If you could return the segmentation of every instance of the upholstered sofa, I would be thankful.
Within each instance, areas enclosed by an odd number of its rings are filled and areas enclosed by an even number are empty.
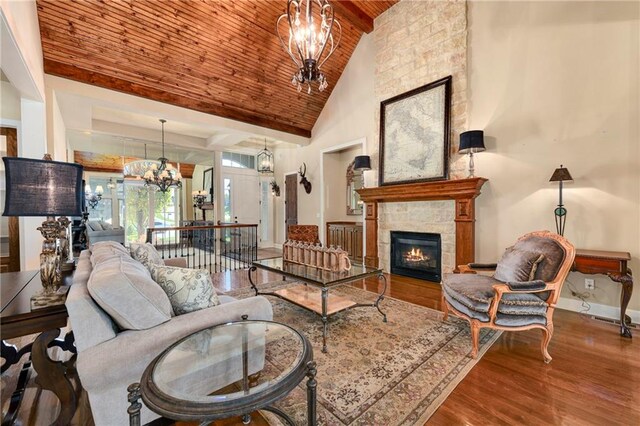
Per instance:
[[[124,245],[125,239],[124,227],[115,227],[103,221],[89,220],[86,225],[86,229],[87,239],[90,244],[103,241],[114,241]]]
[[[219,305],[173,317],[162,324],[146,329],[138,330],[121,330],[109,314],[98,305],[90,293],[88,283],[94,270],[102,274],[109,274],[110,262],[119,266],[125,261],[115,261],[111,259],[93,259],[93,266],[90,251],[86,250],[81,253],[66,303],[78,353],[76,366],[81,383],[88,394],[95,425],[128,425],[127,403],[127,386],[139,381],[147,365],[166,348],[180,339],[196,331],[225,322],[240,320],[243,315],[248,315],[249,319],[272,320],[272,307],[268,300],[260,296],[237,300],[229,296],[219,295]],[[141,419],[143,424],[159,417],[143,405]],[[173,266],[184,266],[183,259],[172,259]],[[150,312],[150,317],[158,312]]]

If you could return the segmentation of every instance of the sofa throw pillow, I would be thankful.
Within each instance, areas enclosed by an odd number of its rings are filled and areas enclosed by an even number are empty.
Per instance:
[[[106,247],[116,251],[122,252],[123,254],[130,255],[129,250],[123,245],[115,241],[101,241],[90,244],[90,251],[92,252],[99,249]]]
[[[100,224],[102,226],[103,230],[112,230],[113,228],[113,226],[111,224],[104,222],[101,221]]]
[[[97,304],[104,310],[122,330],[141,330],[151,328],[170,320],[173,315],[171,304],[166,294],[151,277],[148,271],[139,263],[123,257],[113,257],[97,265],[93,270],[87,284],[88,291]]]
[[[544,258],[543,254],[526,251],[510,247],[505,252],[497,265],[494,277],[497,280],[504,282],[516,282],[531,281],[534,277],[538,265]]]
[[[152,244],[148,243],[141,244],[133,243],[130,246],[130,253],[133,258],[141,263],[151,272],[151,265],[156,265],[163,266],[164,262],[160,255]]]
[[[209,272],[205,269],[193,269],[165,266],[152,265],[151,270],[151,276],[162,288],[166,293],[171,303],[175,315],[180,315],[221,304],[214,289]]]
[[[114,257],[121,257],[131,259],[131,256],[125,247],[116,242],[110,241],[106,241],[104,242],[95,243],[90,246],[91,257],[90,258],[91,263],[94,268],[99,264]]]
[[[99,221],[88,221],[87,224],[92,231],[102,231],[103,229],[103,228]]]

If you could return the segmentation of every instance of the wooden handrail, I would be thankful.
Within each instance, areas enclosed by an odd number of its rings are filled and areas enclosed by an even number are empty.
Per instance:
[[[191,226],[171,227],[167,227],[157,228],[153,227],[151,228],[147,228],[147,231],[155,232],[158,231],[169,231],[173,230],[177,231],[182,230],[200,230],[215,229],[236,228],[240,228],[257,227],[257,224],[228,224],[224,225],[207,225]]]

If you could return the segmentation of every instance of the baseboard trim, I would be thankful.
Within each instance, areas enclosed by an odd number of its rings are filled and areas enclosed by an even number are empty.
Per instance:
[[[570,298],[560,297],[557,304],[558,308],[581,313],[607,318],[619,320],[620,316],[620,306],[611,306],[588,301],[590,307],[589,311],[584,312],[585,309],[582,305],[582,301],[580,300]],[[627,309],[626,314],[631,318],[633,323],[640,324],[640,310]]]

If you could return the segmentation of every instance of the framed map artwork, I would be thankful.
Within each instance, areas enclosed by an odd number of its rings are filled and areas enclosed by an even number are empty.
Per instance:
[[[386,185],[437,180],[446,180],[448,176],[451,90],[452,77],[449,76],[381,102],[380,122],[380,156],[379,185]]]

